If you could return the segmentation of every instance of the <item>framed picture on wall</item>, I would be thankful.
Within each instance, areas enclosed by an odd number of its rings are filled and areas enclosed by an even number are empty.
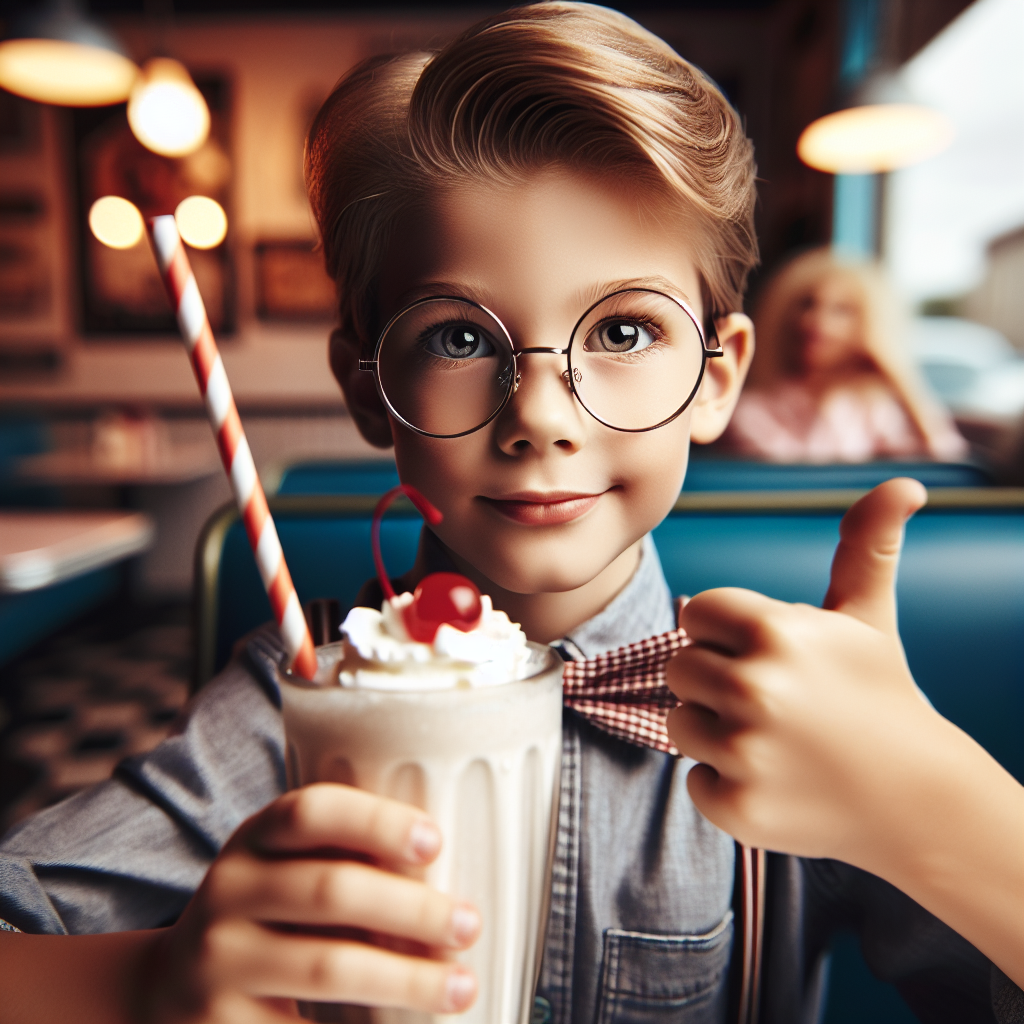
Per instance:
[[[37,191],[4,190],[0,192],[0,324],[30,322],[49,313],[52,296],[52,276],[51,263],[45,243],[49,240],[40,229],[47,215],[45,200]]]
[[[228,213],[229,231],[225,242],[211,250],[189,249],[189,257],[214,330],[220,335],[232,333],[236,321],[234,271],[230,242],[232,162],[230,152],[230,89],[224,77],[194,74],[194,81],[206,100],[211,116],[210,136],[198,151],[179,159],[163,157],[146,149],[136,140],[128,125],[125,105],[74,111],[74,136],[77,177],[80,250],[81,322],[84,336],[177,332],[176,322],[146,239],[129,249],[117,250],[104,246],[93,237],[88,226],[88,212],[94,200],[106,195],[121,195],[143,208],[173,213],[180,201],[194,194],[215,198]]]
[[[7,356],[12,348],[41,340],[51,344],[60,332],[59,318],[54,315],[58,277],[56,264],[58,243],[52,198],[53,179],[51,154],[45,144],[44,117],[52,118],[52,111],[0,89],[0,344]]]
[[[262,241],[255,247],[255,261],[257,285],[257,313],[262,319],[292,321],[330,321],[335,317],[336,301],[334,284],[325,271],[322,253],[315,251],[313,242],[296,240],[284,241]]]

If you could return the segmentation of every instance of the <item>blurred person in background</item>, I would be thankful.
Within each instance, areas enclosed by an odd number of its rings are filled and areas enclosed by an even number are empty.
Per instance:
[[[858,462],[881,458],[956,460],[965,457],[969,448],[946,411],[931,394],[909,354],[907,316],[877,264],[839,261],[830,249],[822,248],[797,256],[769,281],[754,311],[757,348],[748,382],[721,447],[738,454],[779,462]]]

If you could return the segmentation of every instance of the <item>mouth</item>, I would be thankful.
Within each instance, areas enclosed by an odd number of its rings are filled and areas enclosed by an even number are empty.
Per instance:
[[[521,525],[538,526],[561,525],[572,521],[582,516],[596,505],[604,493],[588,494],[561,492],[538,493],[534,492],[522,492],[500,499],[481,496],[480,500],[508,519]]]

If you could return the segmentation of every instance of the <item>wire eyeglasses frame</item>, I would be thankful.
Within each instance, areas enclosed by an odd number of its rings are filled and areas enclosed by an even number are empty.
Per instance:
[[[500,415],[520,385],[522,377],[517,361],[519,356],[530,354],[566,355],[568,368],[560,374],[576,400],[589,415],[603,425],[620,432],[639,433],[655,430],[673,421],[684,412],[696,395],[702,382],[708,359],[722,357],[724,353],[713,319],[709,317],[709,331],[707,335],[696,314],[686,301],[655,289],[638,287],[618,289],[603,296],[586,309],[574,325],[568,346],[564,348],[536,346],[516,348],[506,327],[495,313],[482,304],[460,296],[440,295],[423,297],[404,306],[391,317],[380,333],[371,359],[359,359],[358,371],[373,372],[378,393],[389,412],[405,427],[423,436],[442,439],[462,437],[480,430]],[[620,427],[607,421],[589,407],[576,388],[578,369],[572,364],[572,348],[580,328],[595,309],[616,296],[635,292],[647,293],[668,299],[682,310],[697,330],[701,343],[701,366],[692,389],[680,406],[670,415],[650,426],[637,428]],[[430,432],[409,421],[395,408],[384,389],[380,371],[380,353],[389,332],[395,323],[418,306],[439,301],[447,301],[465,304],[482,312],[500,328],[512,359],[511,373],[503,373],[500,380],[505,390],[504,396],[492,413],[482,422],[467,430],[445,434]]]

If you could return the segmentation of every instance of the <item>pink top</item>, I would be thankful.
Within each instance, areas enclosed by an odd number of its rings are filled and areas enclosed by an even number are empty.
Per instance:
[[[768,391],[751,390],[742,394],[725,439],[726,446],[739,453],[778,462],[861,462],[879,458],[926,458],[957,459],[966,455],[966,444],[951,422],[928,444],[898,399],[886,387],[837,387],[816,395],[798,382],[788,382]]]

